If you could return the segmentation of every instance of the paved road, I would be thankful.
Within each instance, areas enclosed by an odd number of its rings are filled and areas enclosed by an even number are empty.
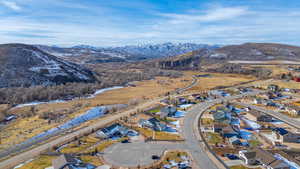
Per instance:
[[[131,110],[126,111],[121,113],[109,116],[102,118],[96,123],[88,127],[79,130],[69,134],[67,134],[63,136],[49,142],[41,145],[19,154],[11,157],[5,160],[0,162],[0,169],[8,169],[13,167],[21,163],[29,160],[34,158],[38,156],[42,153],[53,147],[74,139],[74,138],[90,132],[95,129],[97,129],[106,125],[121,118],[129,115],[137,111],[137,110],[141,110],[151,106],[156,103],[163,99],[167,98],[168,97],[164,97],[162,98],[158,98],[147,102]],[[182,89],[178,89],[177,91],[181,92],[185,90],[187,90],[191,88],[197,84],[197,79],[195,78],[194,77],[192,83]],[[30,147],[27,147],[23,149],[25,150]]]
[[[158,155],[162,154],[166,149],[170,150],[179,148],[190,152],[195,163],[201,169],[207,169],[205,168],[213,169],[226,168],[216,162],[218,162],[214,157],[210,158],[207,153],[202,142],[202,139],[199,133],[198,120],[203,112],[212,106],[223,101],[228,101],[239,98],[245,96],[251,95],[255,95],[259,92],[253,92],[245,94],[229,97],[218,99],[198,104],[191,108],[187,113],[184,119],[183,132],[183,136],[186,141],[182,144],[166,144],[140,143],[118,144],[113,146],[109,148],[104,151],[104,159],[109,163],[115,166],[119,166],[130,167],[141,165],[148,165],[152,163],[151,156],[152,154]],[[130,158],[131,156],[137,158]]]
[[[186,145],[178,143],[166,143],[160,144],[154,143],[136,142],[134,143],[120,143],[113,145],[105,150],[104,154],[103,158],[104,156],[105,161],[116,166],[130,167],[143,166],[151,164],[155,162],[155,160],[152,160],[152,155],[158,155],[158,156],[162,155],[164,151],[169,150],[176,149],[180,150],[185,149]]]
[[[256,110],[261,112],[272,116],[292,126],[298,129],[300,129],[300,121],[297,120],[281,113],[276,111],[268,110],[264,108],[257,106],[243,103],[237,102],[236,103],[242,106],[249,107],[252,109]]]

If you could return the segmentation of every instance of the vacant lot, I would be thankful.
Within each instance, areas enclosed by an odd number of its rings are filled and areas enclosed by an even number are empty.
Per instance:
[[[256,80],[256,78],[252,76],[238,75],[234,74],[230,74],[212,73],[198,73],[198,75],[201,74],[210,74],[210,76],[208,77],[201,77],[197,78],[199,82],[198,84],[189,90],[194,92],[201,91],[209,90],[217,87],[226,86],[233,86],[241,83],[248,82],[254,80]],[[190,72],[191,74],[195,74],[194,72]]]
[[[288,81],[280,80],[270,80],[272,81],[268,81],[268,83],[263,84],[261,87],[265,88],[266,90],[269,84],[273,84],[277,85],[281,88],[285,88],[296,89],[300,89],[300,84],[299,82],[291,81],[293,80]]]

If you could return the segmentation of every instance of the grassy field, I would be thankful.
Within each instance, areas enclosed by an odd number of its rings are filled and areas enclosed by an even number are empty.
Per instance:
[[[102,161],[97,157],[93,156],[81,156],[80,158],[84,163],[88,163],[94,165],[95,166],[99,166],[103,165]]]
[[[188,157],[188,154],[186,152],[176,151],[171,151],[167,152],[163,158],[163,162],[162,160],[163,165],[171,163],[168,161],[172,161],[173,160],[178,163],[178,162],[182,162],[182,159],[179,157],[184,156]]]
[[[293,80],[289,81],[275,80],[273,80],[271,81],[267,84],[261,87],[266,88],[267,88],[268,84],[274,84],[277,85],[281,88],[285,88],[296,89],[300,89],[300,84],[299,82],[291,81]]]
[[[191,83],[192,77],[188,74],[180,78],[172,79],[165,77],[159,77],[153,80],[149,80],[145,81],[137,82],[137,87],[128,87],[111,91],[108,91],[102,94],[98,95],[92,99],[86,99],[76,100],[64,103],[56,103],[40,105],[36,106],[37,111],[35,116],[26,118],[20,118],[6,126],[0,133],[1,142],[0,146],[0,150],[15,145],[44,131],[52,128],[57,126],[67,120],[84,113],[91,108],[99,105],[118,104],[127,104],[130,100],[135,99],[144,99],[146,98],[151,99],[165,94],[166,92],[175,90],[175,89],[183,87]],[[40,119],[38,116],[44,112],[52,112],[68,110],[79,104],[82,105],[79,110],[71,114],[67,114],[67,117],[59,122],[50,124],[49,125],[47,120]],[[30,107],[26,107],[22,108],[18,108],[11,111],[10,113],[20,115],[24,112],[30,111]],[[160,81],[164,81],[166,83],[161,83]]]
[[[241,83],[246,82],[253,80],[256,80],[256,78],[252,76],[238,75],[234,74],[230,74],[212,73],[200,73],[190,72],[190,74],[209,74],[212,76],[208,77],[202,77],[198,78],[199,83],[197,85],[190,89],[190,91],[195,91],[195,92],[199,91],[203,91],[212,89],[216,87],[223,86],[229,86],[236,85]]]
[[[101,140],[98,139],[90,136],[88,136],[86,137],[80,138],[79,140],[69,144],[65,147],[61,149],[61,152],[64,153],[79,153],[87,151],[87,149],[94,145]],[[80,145],[77,143],[80,142]]]
[[[221,134],[215,133],[207,133],[207,137],[208,143],[212,144],[221,143],[223,140],[221,136],[219,135]]]
[[[155,140],[167,140],[182,141],[182,139],[179,135],[175,134],[172,134],[164,132],[151,131],[153,130],[142,128],[138,127],[133,129],[139,132],[139,133],[148,138],[152,138],[153,134],[153,132],[154,132]]]
[[[231,166],[230,169],[251,169],[247,167],[242,165],[238,165],[236,166]],[[253,169],[263,169],[261,168],[250,168]]]
[[[38,158],[26,164],[19,168],[17,169],[45,169],[46,167],[50,167],[52,164],[52,160],[58,157],[56,156],[47,156],[43,155]]]
[[[288,70],[288,66],[286,65],[252,65],[247,67],[255,68],[260,67],[268,69],[272,71],[272,76],[276,76],[281,75],[281,74],[291,72]]]

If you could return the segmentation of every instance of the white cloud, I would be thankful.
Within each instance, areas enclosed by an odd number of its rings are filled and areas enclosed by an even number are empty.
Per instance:
[[[6,0],[2,0],[1,2],[0,0],[0,3],[8,8],[9,8],[15,11],[20,11],[22,8],[15,2],[10,1]]]
[[[208,10],[204,12],[198,11],[192,12],[194,13],[182,14],[166,13],[160,14],[158,15],[168,18],[170,23],[174,24],[178,24],[190,22],[208,22],[221,21],[235,18],[244,15],[248,13],[248,8],[246,7],[216,7],[218,8],[213,8]]]
[[[66,45],[70,46],[78,44],[88,44],[98,46],[112,46],[134,44],[149,42],[156,43],[160,43],[168,41],[177,42],[189,42],[219,44],[228,44],[250,42],[280,42],[285,43],[300,44],[298,38],[300,34],[300,13],[298,8],[290,9],[260,9],[244,6],[223,7],[221,6],[212,6],[204,10],[188,10],[182,13],[163,13],[157,14],[158,11],[151,11],[151,18],[143,17],[136,19],[126,15],[122,16],[119,15],[107,14],[110,9],[98,10],[98,8],[104,8],[101,6],[94,9],[92,13],[87,15],[75,12],[72,16],[69,12],[57,15],[50,14],[58,20],[51,19],[48,21],[41,16],[47,16],[47,10],[38,10],[29,16],[24,15],[12,16],[0,16],[0,43],[8,43],[15,42],[39,44],[47,44]],[[55,0],[57,2],[56,6],[63,6],[64,9],[69,4],[60,4],[61,0]],[[85,9],[85,6],[79,6],[76,8]],[[26,10],[31,8],[26,6]]]

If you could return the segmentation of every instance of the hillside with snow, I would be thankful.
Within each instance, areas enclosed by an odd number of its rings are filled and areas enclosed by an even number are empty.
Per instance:
[[[16,87],[23,86],[46,85],[61,84],[69,82],[95,82],[95,78],[92,72],[85,68],[76,64],[60,59],[45,52],[32,45],[16,44],[6,44],[4,45],[0,45],[0,87]]]
[[[63,48],[37,45],[38,48],[46,52],[66,60],[80,64],[95,64],[100,63],[123,62],[133,62],[150,59],[167,57],[174,56],[197,50],[205,48],[206,49],[214,49],[219,47],[217,46],[212,46],[203,44],[183,43],[165,43],[163,44],[158,44],[138,45],[134,46],[112,47],[95,47],[87,45],[79,45],[68,48]]]

